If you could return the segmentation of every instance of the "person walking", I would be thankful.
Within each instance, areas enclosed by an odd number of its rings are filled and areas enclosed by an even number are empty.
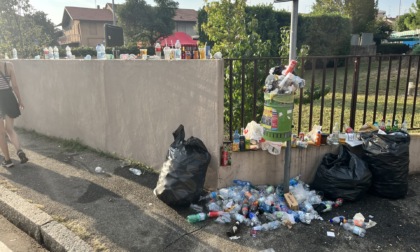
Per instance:
[[[14,119],[21,115],[20,110],[23,110],[24,106],[20,94],[14,70],[14,65],[10,62],[5,62],[3,68],[0,67],[0,128],[0,148],[4,156],[4,161],[0,164],[4,167],[11,167],[14,165],[10,157],[7,139],[9,140],[15,148],[21,164],[28,162],[26,155],[22,150],[20,144],[17,133],[14,129]]]

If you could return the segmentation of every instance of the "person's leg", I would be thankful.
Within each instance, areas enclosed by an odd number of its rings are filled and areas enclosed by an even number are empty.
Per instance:
[[[3,154],[4,158],[4,160],[2,164],[3,166],[8,167],[13,166],[13,164],[10,159],[10,156],[7,141],[6,135],[7,133],[5,127],[5,121],[4,119],[0,117],[0,148]],[[6,165],[7,164],[9,165]]]
[[[14,129],[14,119],[9,117],[10,116],[6,116],[5,119],[5,129],[10,141],[15,148],[19,157],[21,161],[21,163],[25,163],[29,160],[26,157],[25,153],[21,150],[21,148],[17,133],[16,132]]]

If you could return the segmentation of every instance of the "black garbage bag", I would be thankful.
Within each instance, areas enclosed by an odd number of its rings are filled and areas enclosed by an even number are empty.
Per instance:
[[[396,132],[385,135],[379,134],[375,132],[360,134],[363,140],[364,160],[369,164],[368,166],[372,173],[372,185],[369,192],[378,196],[395,199],[404,197],[408,191],[409,156],[409,151],[410,137],[408,133],[404,132]]]
[[[166,160],[163,164],[157,184],[154,193],[160,200],[171,206],[188,206],[193,202],[197,201],[203,190],[207,169],[211,159],[211,156],[204,144],[199,138],[191,137],[186,141],[184,140],[185,136],[184,127],[182,124],[173,133],[174,141],[170,146]]]
[[[342,145],[341,144],[338,155],[331,153],[325,154],[317,170],[313,183],[311,185],[311,189],[323,192],[326,198],[334,200],[338,198],[342,198],[348,201],[355,201],[360,199],[368,190],[371,185],[371,181],[372,175],[366,163],[354,153],[350,152],[348,148]]]

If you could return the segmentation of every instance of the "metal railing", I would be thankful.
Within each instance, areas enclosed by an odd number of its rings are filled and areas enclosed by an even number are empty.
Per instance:
[[[346,124],[356,130],[366,123],[380,122],[381,120],[401,123],[406,121],[410,130],[420,130],[420,114],[416,113],[420,68],[420,55],[378,55],[374,56],[346,56],[306,57],[298,59],[298,65],[294,73],[306,81],[306,86],[295,93],[295,101],[293,113],[293,133],[310,131],[314,125],[322,125],[322,132],[331,132],[335,122],[339,123],[341,130]],[[287,59],[279,58],[253,58],[251,59],[225,59],[225,120],[226,138],[232,139],[232,132],[236,129],[245,128],[248,122],[253,121],[260,122],[264,106],[263,91],[265,80],[271,68],[280,65],[288,65]]]

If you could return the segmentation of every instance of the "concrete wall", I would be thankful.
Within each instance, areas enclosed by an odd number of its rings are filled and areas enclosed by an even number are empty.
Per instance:
[[[223,187],[231,185],[233,179],[238,179],[250,181],[255,184],[276,184],[283,183],[284,174],[285,152],[285,148],[282,148],[281,154],[277,156],[272,155],[265,151],[233,152],[231,158],[232,166],[219,167],[219,172],[218,183],[219,187]],[[300,175],[301,180],[310,184],[313,180],[317,169],[321,162],[324,155],[328,153],[338,154],[338,147],[326,145],[318,147],[309,145],[307,149],[291,148],[290,178]],[[417,153],[420,147],[420,134],[411,134],[410,151],[410,155],[409,174],[420,173],[420,158]],[[351,148],[354,153],[360,153],[363,152],[362,146]]]
[[[207,173],[206,187],[217,187],[217,173],[220,147],[223,140],[223,60],[146,61],[138,60],[129,61],[117,60],[109,61],[93,60],[89,61],[79,60],[14,60],[14,65],[25,107],[24,114],[15,121],[17,126],[47,135],[68,139],[79,139],[82,143],[100,150],[116,154],[122,157],[139,161],[159,171],[166,157],[169,146],[173,141],[172,132],[181,124],[185,125],[186,140],[191,136],[200,138],[205,144],[212,156],[212,160]]]
[[[17,126],[47,135],[68,139],[76,139],[85,144],[99,150],[117,154],[121,157],[141,162],[159,171],[165,159],[169,146],[173,141],[172,132],[182,123],[185,127],[186,139],[192,136],[200,138],[211,153],[212,159],[207,172],[205,187],[209,189],[221,188],[231,184],[232,179],[250,180],[255,184],[277,184],[283,182],[285,148],[279,156],[274,156],[265,151],[236,152],[232,154],[232,166],[220,167],[220,147],[223,143],[223,82],[223,61],[219,60],[148,61],[136,60],[132,61],[114,60],[110,61],[92,60],[13,60],[25,108],[22,115],[16,121]],[[338,147],[328,146],[308,146],[307,149],[292,148],[290,173],[292,177],[300,174],[305,182],[310,183],[325,153],[336,153]],[[411,134],[409,173],[420,173],[420,156],[416,153],[420,148],[420,135]]]

